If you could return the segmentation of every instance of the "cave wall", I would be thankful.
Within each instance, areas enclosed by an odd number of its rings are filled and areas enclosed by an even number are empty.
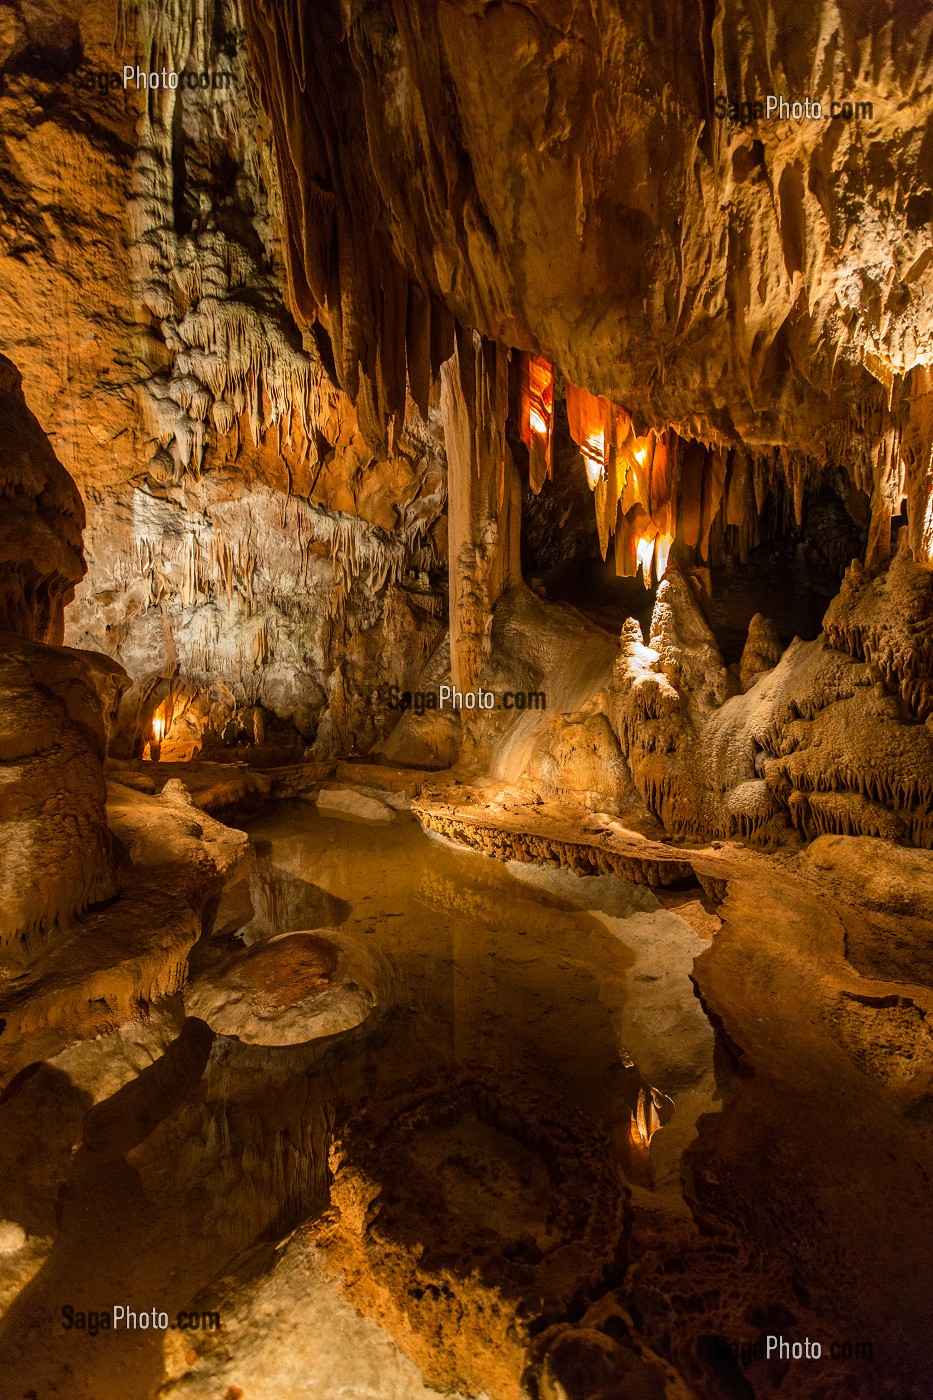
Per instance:
[[[67,640],[109,654],[130,673],[115,740],[118,753],[141,753],[157,718],[168,727],[167,757],[247,742],[278,752],[393,752],[386,686],[508,680],[512,658],[493,654],[512,617],[532,615],[520,601],[520,492],[548,494],[558,449],[586,479],[595,507],[594,537],[622,575],[661,576],[670,547],[707,590],[715,558],[745,558],[770,515],[800,522],[821,489],[871,496],[865,575],[885,590],[892,518],[906,511],[909,563],[929,564],[931,314],[926,19],[822,7],[814,33],[734,4],[713,17],[681,9],[624,16],[618,6],[415,4],[322,5],[298,12],[252,0],[182,0],[127,8],[115,32],[107,5],[52,5],[6,7],[0,155],[9,195],[0,240],[0,323],[53,442],[84,495],[88,570],[68,611]],[[875,110],[860,123],[721,120],[716,98],[806,88],[813,98],[855,94]],[[595,753],[620,743],[631,790],[673,829],[687,827],[650,785],[624,700],[593,719]],[[910,698],[928,611],[920,610],[905,655],[909,685],[856,650],[852,657],[898,701],[897,724],[924,723]],[[718,810],[739,780],[702,779],[694,829],[760,834],[774,823]],[[211,75],[206,86],[144,92],[99,82],[126,61]],[[496,748],[457,720],[417,752],[477,764]],[[772,627],[761,617],[729,685],[742,690],[779,659]],[[560,775],[561,720],[553,741],[528,733],[538,770]],[[511,667],[562,688],[559,645],[545,663]],[[563,706],[572,727],[587,686],[576,685]],[[591,773],[575,785],[596,801]],[[789,792],[769,796],[786,817]],[[907,838],[927,839],[909,816]]]
[[[125,7],[62,0],[50,6],[8,5],[0,58],[0,167],[8,194],[0,238],[0,337],[22,370],[29,397],[85,500],[87,569],[67,616],[68,641],[105,652],[125,667],[134,684],[123,700],[117,749],[140,752],[158,711],[180,756],[232,734],[324,752],[366,745],[393,717],[370,698],[383,683],[411,681],[445,622],[446,467],[437,405],[409,414],[408,429],[377,460],[359,432],[354,407],[334,383],[313,335],[302,337],[287,306],[277,241],[278,195],[265,124],[244,57],[243,19],[237,3],[190,0]],[[209,86],[144,91],[115,84],[124,63],[209,75]]]
[[[0,354],[0,718],[0,947],[19,953],[35,936],[66,927],[90,906],[116,894],[111,845],[105,813],[106,792],[103,764],[126,677],[110,659],[61,647],[65,609],[85,568],[81,544],[83,510],[79,494],[24,400],[18,372],[10,360]]]

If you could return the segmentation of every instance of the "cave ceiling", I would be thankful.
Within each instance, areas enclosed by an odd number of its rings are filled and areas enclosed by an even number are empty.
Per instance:
[[[357,401],[367,436],[384,443],[387,423],[404,415],[406,372],[415,389],[444,345],[446,312],[485,337],[551,358],[568,382],[625,407],[638,431],[674,426],[683,436],[844,465],[859,486],[893,497],[914,490],[915,544],[930,552],[928,497],[921,483],[929,465],[930,366],[933,355],[933,192],[933,19],[926,5],[817,4],[803,14],[791,6],[580,3],[493,4],[424,0],[286,7],[245,0],[248,35],[265,106],[271,114],[282,184],[289,280],[297,316],[328,328],[339,379]],[[769,96],[820,103],[824,119],[758,120],[753,107]],[[832,102],[870,103],[871,119],[827,119]]]

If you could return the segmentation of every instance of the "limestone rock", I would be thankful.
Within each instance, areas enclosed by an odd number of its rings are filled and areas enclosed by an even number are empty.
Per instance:
[[[392,1102],[376,1105],[347,1127],[333,1153],[335,1221],[327,1245],[338,1267],[346,1269],[354,1302],[388,1328],[436,1386],[520,1400],[533,1334],[572,1299],[583,1298],[609,1268],[620,1267],[626,1251],[626,1193],[601,1134],[582,1116],[555,1105],[517,1074],[465,1065],[447,1082],[408,1088]]]
[[[64,626],[64,609],[86,569],[82,552],[84,507],[74,482],[58,460],[41,426],[25,404],[19,372],[8,358],[0,354],[0,629],[41,642],[62,643]]]
[[[304,1388],[325,1396],[348,1394],[380,1396],[380,1400],[462,1400],[457,1396],[440,1396],[384,1330],[356,1310],[329,1269],[312,1233],[305,1226],[277,1251],[273,1262],[251,1256],[240,1270],[222,1281],[197,1307],[218,1306],[224,1320],[224,1332],[239,1338],[235,1351],[224,1343],[224,1333],[170,1333],[166,1345],[166,1378],[158,1393],[160,1400],[199,1400],[206,1394],[234,1397],[239,1389],[253,1400],[279,1400]]]
[[[220,967],[192,982],[185,990],[186,1013],[204,1020],[213,1030],[253,1045],[279,1046],[294,1045],[337,1034],[357,1026],[369,1016],[380,998],[373,960],[359,941],[327,929],[278,935],[226,960]]]
[[[379,823],[390,823],[396,820],[397,815],[394,809],[375,792],[366,792],[354,787],[336,787],[324,786],[318,793],[315,799],[315,804],[319,810],[325,813],[334,813],[364,821]]]
[[[20,1251],[26,1243],[26,1233],[21,1226],[9,1221],[3,1220],[0,1224],[0,1255],[4,1256],[14,1254]]]
[[[748,448],[778,443],[788,456],[778,467],[799,499],[808,471],[844,459],[853,483],[874,493],[873,555],[884,559],[884,533],[908,476],[912,548],[929,562],[929,362],[933,270],[929,262],[925,92],[931,76],[929,49],[907,10],[885,2],[867,26],[856,11],[820,2],[806,31],[743,0],[714,18],[679,0],[658,24],[655,8],[539,0],[533,5],[450,5],[431,0],[380,0],[360,8],[326,0],[311,12],[247,0],[245,12],[253,61],[273,127],[285,214],[288,275],[298,318],[327,325],[342,386],[367,403],[374,444],[403,411],[406,363],[413,384],[442,334],[437,304],[485,337],[550,358],[570,383],[627,409],[637,423],[678,427],[686,437]],[[768,93],[820,102],[820,119],[764,113]],[[843,93],[868,102],[852,121],[830,112]]]
[[[824,633],[833,647],[867,663],[872,680],[878,680],[899,693],[911,712],[922,720],[933,712],[933,572],[917,565],[910,552],[907,530],[900,531],[898,549],[888,568],[873,578],[856,560],[851,566],[824,619]]]
[[[91,667],[79,651],[56,650],[8,636],[3,638],[0,666],[0,860],[4,875],[0,897],[0,946],[69,927],[89,906],[111,897],[116,891],[105,812],[106,790],[102,767],[107,727]]]
[[[523,780],[543,796],[560,799],[563,795],[575,797],[586,805],[607,810],[639,800],[617,739],[607,718],[600,714],[579,714],[555,717],[546,733],[537,742],[530,761],[523,773]]]
[[[780,659],[783,650],[774,622],[757,612],[750,621],[748,635],[739,665],[739,674],[743,690],[747,690],[754,682],[758,675],[773,668]]]
[[[760,670],[744,695],[728,696],[726,674],[695,597],[682,587],[660,589],[648,648],[634,622],[627,623],[610,696],[610,711],[637,789],[670,832],[775,840],[791,826],[807,839],[823,834],[870,835],[929,847],[933,838],[928,814],[933,786],[933,747],[928,729],[883,682],[924,704],[923,658],[930,616],[928,574],[912,562],[903,545],[887,573],[871,584],[853,570],[849,586],[829,611],[825,636],[808,643],[797,639],[768,670]],[[772,658],[775,647],[759,621],[749,632],[757,665]],[[870,650],[873,637],[878,661],[860,660]],[[677,598],[676,622],[670,599]]]

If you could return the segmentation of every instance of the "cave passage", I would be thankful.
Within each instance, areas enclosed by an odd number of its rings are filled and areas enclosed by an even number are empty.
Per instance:
[[[307,0],[0,0],[0,1400],[784,1400],[929,1400],[933,1393],[933,156],[932,0],[727,0]]]

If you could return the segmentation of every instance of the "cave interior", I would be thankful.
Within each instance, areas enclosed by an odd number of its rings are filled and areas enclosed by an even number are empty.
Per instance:
[[[516,0],[0,0],[0,1395],[9,1400],[429,1400],[929,1400],[933,1389],[933,396],[933,10],[927,0],[819,0],[804,13],[782,3]]]

